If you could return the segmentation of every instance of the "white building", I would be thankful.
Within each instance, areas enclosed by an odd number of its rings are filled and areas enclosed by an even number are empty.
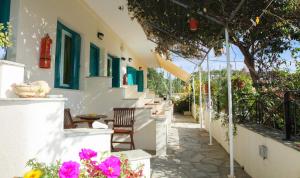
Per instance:
[[[136,107],[135,141],[137,148],[154,151],[158,154],[164,154],[166,149],[166,137],[157,136],[162,134],[166,135],[167,129],[166,125],[172,116],[172,107],[167,102],[163,102],[147,89],[147,67],[159,67],[153,50],[156,45],[148,41],[142,29],[137,22],[131,20],[126,9],[122,8],[124,1],[90,0],[1,0],[0,12],[0,22],[10,21],[13,28],[13,45],[8,51],[7,60],[0,60],[0,109],[1,123],[0,174],[5,177],[21,176],[26,169],[25,164],[27,160],[35,157],[46,162],[52,162],[58,159],[68,160],[77,158],[78,152],[81,148],[92,148],[98,151],[110,151],[110,129],[87,129],[63,130],[63,108],[71,108],[73,115],[85,113],[101,113],[111,117],[113,107]],[[15,83],[30,82],[44,79],[52,89],[50,95],[61,95],[64,97],[40,98],[19,98],[13,93],[11,85]],[[39,68],[41,40],[47,33],[51,39],[51,65],[49,69]],[[128,85],[123,85],[123,77],[126,72],[128,76]],[[154,103],[154,100],[159,100],[160,104],[146,106],[145,103]],[[161,111],[159,116],[152,115],[153,111]]]

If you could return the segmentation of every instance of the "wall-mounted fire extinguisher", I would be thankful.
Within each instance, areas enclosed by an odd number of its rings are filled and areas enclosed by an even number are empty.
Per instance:
[[[40,56],[39,67],[41,68],[45,68],[49,69],[51,65],[51,48],[52,40],[47,33],[41,40]]]

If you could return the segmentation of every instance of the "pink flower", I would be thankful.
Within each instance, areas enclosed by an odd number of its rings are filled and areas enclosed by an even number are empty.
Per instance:
[[[115,156],[111,156],[109,157],[99,165],[99,168],[106,177],[107,175],[107,178],[115,178],[119,177],[121,170],[121,162],[119,158]]]
[[[80,164],[76,162],[70,161],[68,162],[64,162],[60,168],[59,171],[59,177],[62,178],[78,178],[80,173]]]
[[[82,149],[80,153],[79,154],[80,160],[88,160],[92,158],[97,156],[97,152],[94,151],[90,149]]]

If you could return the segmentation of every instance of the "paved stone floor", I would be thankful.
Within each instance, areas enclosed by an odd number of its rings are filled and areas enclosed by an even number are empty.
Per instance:
[[[175,121],[173,122],[169,131],[168,140],[167,156],[156,157],[151,159],[151,177],[154,178],[227,178],[229,170],[229,156],[219,143],[218,144],[214,139],[212,147],[208,145],[209,140],[208,133],[200,128],[199,124],[196,124],[191,117],[179,115],[175,115]],[[250,178],[236,162],[235,165],[235,172],[236,178]]]

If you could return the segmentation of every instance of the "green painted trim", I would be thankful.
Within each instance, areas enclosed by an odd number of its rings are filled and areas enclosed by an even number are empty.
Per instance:
[[[92,43],[90,43],[90,66],[89,64],[90,75],[91,77],[95,76],[99,76],[100,72],[100,66],[99,68],[100,60],[100,48],[94,44]]]
[[[6,23],[10,21],[10,12],[11,0],[0,0],[0,23]]]
[[[144,71],[142,70],[138,71],[137,72],[137,78],[138,92],[144,92]]]
[[[56,45],[55,66],[55,76],[54,87],[56,88],[75,89],[79,90],[79,85],[80,65],[81,45],[81,39],[80,35],[64,25],[60,22],[58,20],[57,25],[57,30]],[[61,45],[62,37],[62,31],[64,30],[72,34],[72,50],[71,48],[72,54],[72,66],[71,83],[69,86],[63,85],[61,85],[62,75],[60,68],[61,58],[61,53],[62,43]]]
[[[120,58],[113,58],[112,61],[112,87],[115,88],[120,88]]]

